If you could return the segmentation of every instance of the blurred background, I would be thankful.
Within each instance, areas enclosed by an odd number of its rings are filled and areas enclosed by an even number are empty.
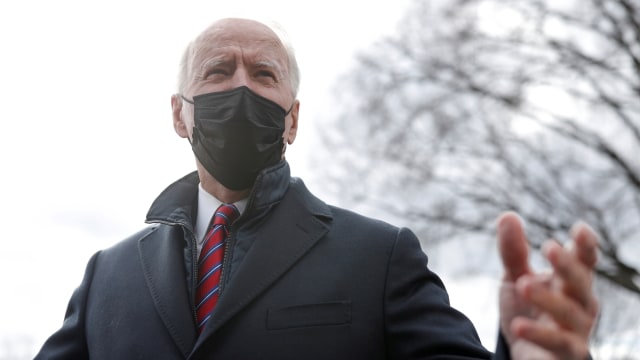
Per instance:
[[[0,359],[30,359],[50,334],[61,326],[69,296],[80,282],[89,256],[142,228],[148,205],[170,183],[196,168],[188,142],[176,136],[171,125],[170,96],[174,93],[179,59],[186,44],[216,18],[234,16],[277,22],[289,33],[302,71],[300,129],[297,140],[286,152],[294,176],[301,176],[313,192],[328,202],[412,228],[420,237],[432,267],[444,278],[453,304],[473,320],[487,349],[495,346],[498,319],[496,293],[501,270],[494,239],[494,220],[502,210],[517,210],[525,220],[534,251],[548,237],[564,242],[573,222],[579,219],[589,222],[602,237],[597,289],[603,307],[591,348],[595,359],[640,359],[640,95],[640,3],[634,0],[438,0],[370,0],[307,2],[288,0],[223,2],[188,0],[183,2],[38,0],[0,4],[0,40],[3,46],[0,70],[0,96],[5,126],[0,134],[2,246],[0,250]],[[532,255],[536,267],[546,267],[537,254]]]

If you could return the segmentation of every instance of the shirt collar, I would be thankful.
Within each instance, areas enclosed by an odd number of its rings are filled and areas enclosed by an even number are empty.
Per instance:
[[[199,184],[198,187],[198,204],[196,220],[195,235],[199,245],[202,243],[205,234],[216,209],[222,204],[222,202],[209,193]],[[248,199],[246,198],[237,202],[233,203],[241,214],[243,213],[246,207]]]

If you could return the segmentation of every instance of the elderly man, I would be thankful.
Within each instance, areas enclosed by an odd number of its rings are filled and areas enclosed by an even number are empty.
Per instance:
[[[46,341],[37,359],[335,359],[492,358],[492,354],[483,348],[469,319],[451,307],[442,282],[427,266],[427,259],[412,232],[326,204],[310,194],[300,179],[291,178],[283,153],[296,137],[300,102],[296,99],[299,77],[294,54],[268,26],[246,19],[224,19],[207,28],[188,48],[182,60],[179,93],[171,98],[175,132],[190,142],[198,169],[168,187],[151,206],[146,220],[151,226],[91,258],[83,282],[73,295],[62,328]],[[501,336],[495,358],[584,359],[588,354],[588,339],[598,308],[591,291],[592,271],[596,256],[596,238],[586,225],[576,227],[571,250],[550,243],[544,250],[554,270],[548,274],[536,274],[528,267],[527,242],[516,214],[507,213],[498,221],[498,243],[506,270],[501,292]]]

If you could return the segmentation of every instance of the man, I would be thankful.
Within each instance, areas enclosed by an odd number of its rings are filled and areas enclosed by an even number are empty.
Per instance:
[[[270,28],[256,21],[224,18],[205,30],[188,48],[182,60],[179,93],[171,98],[174,127],[178,135],[189,140],[196,157],[197,171],[170,185],[153,203],[146,220],[153,225],[91,258],[82,285],[74,292],[62,328],[45,343],[37,359],[338,359],[489,358],[469,320],[449,305],[447,294],[439,278],[427,268],[427,260],[413,232],[327,205],[309,193],[300,179],[291,178],[284,154],[287,145],[295,141],[300,103],[296,98],[299,77],[294,55]],[[508,212],[498,220],[498,242],[505,269],[504,285],[501,290],[501,338],[495,358],[582,359],[588,356],[588,339],[598,308],[591,291],[592,269],[596,260],[596,237],[586,225],[577,225],[572,249],[566,249],[551,242],[544,250],[554,270],[548,274],[534,274],[528,266],[526,237],[516,215]]]

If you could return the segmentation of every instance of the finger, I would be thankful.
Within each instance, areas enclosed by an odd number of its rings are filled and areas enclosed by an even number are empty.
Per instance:
[[[571,233],[574,243],[574,250],[579,259],[588,267],[591,268],[595,267],[597,260],[598,238],[594,230],[590,226],[583,222],[578,222],[571,228]]]
[[[541,312],[561,328],[568,330],[581,335],[586,339],[589,335],[592,327],[595,321],[595,316],[593,316],[580,304],[570,297],[552,287],[551,282],[547,277],[535,276],[527,276],[519,279],[515,287],[522,298],[534,305],[537,310]]]
[[[505,271],[505,280],[515,282],[521,276],[531,272],[528,261],[528,243],[519,216],[513,212],[506,212],[499,217],[497,224],[497,233],[499,250]]]
[[[589,349],[587,340],[566,330],[555,327],[552,323],[545,323],[522,317],[518,317],[512,322],[511,327],[512,332],[517,336],[537,345],[557,355],[562,359],[584,359],[588,357]]]
[[[561,285],[562,292],[577,302],[591,313],[595,312],[594,306],[596,302],[592,289],[592,285],[593,277],[590,269],[586,267],[582,260],[572,252],[569,251],[554,242],[549,241],[544,244],[542,249],[544,254],[554,268],[554,273],[559,277]]]

